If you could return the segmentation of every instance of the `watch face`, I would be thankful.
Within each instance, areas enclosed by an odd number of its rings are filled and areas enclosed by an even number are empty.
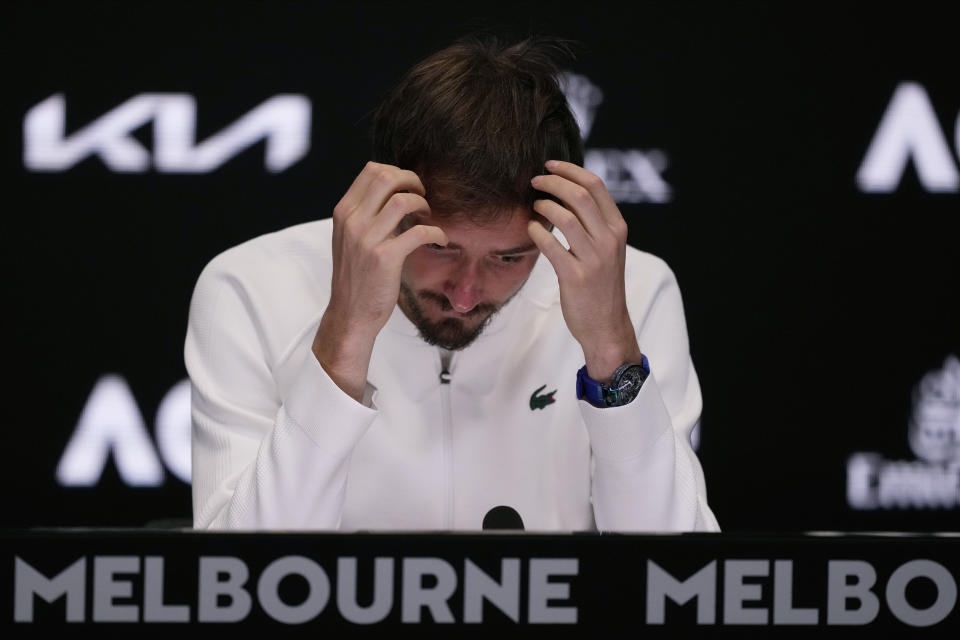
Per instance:
[[[629,367],[621,373],[615,387],[611,389],[611,397],[607,401],[613,406],[621,406],[629,403],[637,396],[642,385],[648,374],[641,365],[634,365]]]

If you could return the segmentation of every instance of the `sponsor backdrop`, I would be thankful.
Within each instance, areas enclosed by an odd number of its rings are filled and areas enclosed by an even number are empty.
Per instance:
[[[231,3],[216,7],[170,3],[28,3],[4,6],[5,93],[3,108],[5,405],[2,525],[133,525],[190,515],[189,391],[181,355],[189,298],[200,269],[217,253],[250,237],[328,215],[368,157],[369,112],[403,69],[471,29],[488,25],[515,35],[542,31],[578,40],[578,60],[565,69],[564,86],[585,135],[587,167],[605,179],[630,225],[630,243],[665,258],[679,278],[705,405],[696,439],[714,511],[728,531],[891,530],[956,530],[960,511],[960,257],[960,85],[956,71],[955,23],[917,3],[888,14],[876,7],[844,7],[639,3],[623,7],[515,3],[508,9],[414,4]],[[573,371],[556,385],[573,394]]]

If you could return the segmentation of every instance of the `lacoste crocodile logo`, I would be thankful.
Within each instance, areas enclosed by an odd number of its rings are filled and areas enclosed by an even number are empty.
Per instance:
[[[539,395],[537,394],[547,386],[545,384],[534,391],[530,398],[529,406],[531,410],[544,409],[546,406],[555,402],[555,398],[552,396],[557,392],[555,390]]]

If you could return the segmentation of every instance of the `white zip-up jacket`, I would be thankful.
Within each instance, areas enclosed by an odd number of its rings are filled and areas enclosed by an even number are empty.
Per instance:
[[[622,407],[600,409],[576,399],[575,380],[584,355],[562,318],[557,277],[542,255],[524,286],[470,346],[452,355],[448,383],[442,383],[440,350],[423,342],[413,325],[397,307],[375,341],[364,402],[359,404],[332,382],[311,352],[311,345],[330,294],[332,220],[326,218],[258,237],[216,256],[200,275],[192,298],[184,357],[192,385],[194,526],[215,529],[477,530],[491,507],[505,504],[518,511],[527,530],[689,531],[719,529],[707,504],[702,469],[688,441],[701,410],[700,385],[690,358],[681,297],[674,275],[661,258],[627,247],[626,278],[628,308],[651,372],[634,401]]]

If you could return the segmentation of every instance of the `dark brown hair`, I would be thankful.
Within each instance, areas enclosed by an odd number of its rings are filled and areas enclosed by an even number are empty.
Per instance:
[[[531,208],[534,198],[546,195],[531,188],[530,178],[546,172],[544,162],[552,158],[583,165],[583,148],[579,129],[558,82],[558,64],[574,60],[569,41],[538,35],[508,45],[492,34],[470,34],[413,66],[390,92],[373,116],[373,160],[415,171],[425,185],[427,202],[438,217],[461,213],[480,224],[494,221],[519,206]]]

